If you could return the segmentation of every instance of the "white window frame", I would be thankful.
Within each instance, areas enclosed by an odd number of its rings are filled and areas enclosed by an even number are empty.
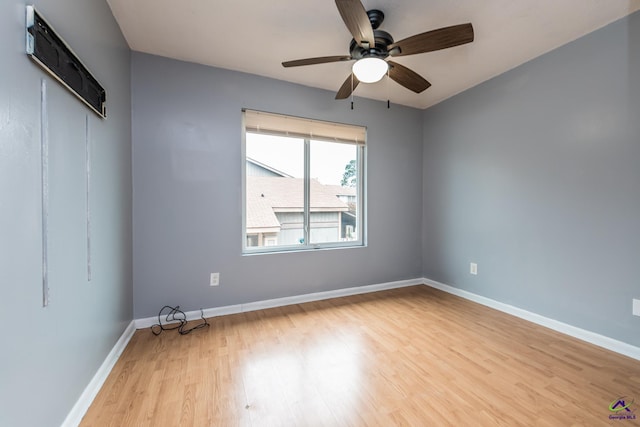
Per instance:
[[[276,253],[343,248],[357,248],[366,246],[366,167],[366,128],[362,126],[342,124],[251,110],[242,109],[241,155],[242,207],[242,255]],[[279,136],[296,138],[304,140],[304,237],[305,243],[297,245],[269,246],[247,246],[246,221],[246,133],[261,133]],[[356,205],[357,218],[355,227],[357,235],[356,240],[319,243],[310,243],[310,155],[310,147],[313,140],[353,144],[357,146]],[[292,123],[293,130],[284,129],[280,130],[256,127],[247,124],[246,116],[247,112],[266,116],[267,120],[280,118]],[[339,132],[343,129],[356,128],[362,132],[353,136]],[[332,136],[332,128],[338,129],[337,136]],[[319,129],[320,133],[312,132]]]

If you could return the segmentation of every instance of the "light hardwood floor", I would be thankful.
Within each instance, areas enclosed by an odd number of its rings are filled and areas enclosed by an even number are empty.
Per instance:
[[[425,286],[418,286],[208,319],[212,326],[184,336],[169,330],[156,337],[147,329],[136,332],[82,421],[82,426],[525,426],[640,426],[640,362],[608,351],[508,315]],[[609,404],[619,398],[626,399],[638,418],[634,420],[610,420]]]

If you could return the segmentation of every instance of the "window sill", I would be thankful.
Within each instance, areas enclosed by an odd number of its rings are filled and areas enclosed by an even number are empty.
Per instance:
[[[242,256],[266,255],[275,254],[303,253],[307,252],[324,251],[334,250],[353,249],[364,248],[368,246],[364,243],[359,242],[354,244],[353,243],[340,245],[323,245],[299,247],[298,246],[282,247],[271,249],[263,247],[255,249],[243,249]]]

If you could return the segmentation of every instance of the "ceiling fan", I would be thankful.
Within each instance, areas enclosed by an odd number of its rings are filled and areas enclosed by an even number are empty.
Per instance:
[[[344,99],[350,96],[360,82],[371,83],[379,81],[386,74],[393,80],[415,93],[420,93],[432,85],[420,75],[406,67],[386,58],[411,55],[444,49],[472,42],[474,38],[474,31],[471,23],[452,26],[421,33],[396,42],[390,34],[378,29],[384,19],[384,13],[377,9],[366,11],[360,0],[335,0],[339,12],[347,28],[353,37],[349,49],[349,55],[308,58],[283,62],[283,67],[290,67],[356,60],[351,73],[344,82],[336,94],[336,99]]]

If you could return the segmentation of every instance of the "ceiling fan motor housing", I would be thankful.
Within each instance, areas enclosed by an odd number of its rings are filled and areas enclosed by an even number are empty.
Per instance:
[[[385,31],[379,30],[374,30],[375,47],[365,48],[358,45],[354,39],[351,40],[349,51],[352,58],[357,60],[366,57],[377,57],[383,59],[389,56],[388,47],[390,45],[394,42],[393,37]]]

